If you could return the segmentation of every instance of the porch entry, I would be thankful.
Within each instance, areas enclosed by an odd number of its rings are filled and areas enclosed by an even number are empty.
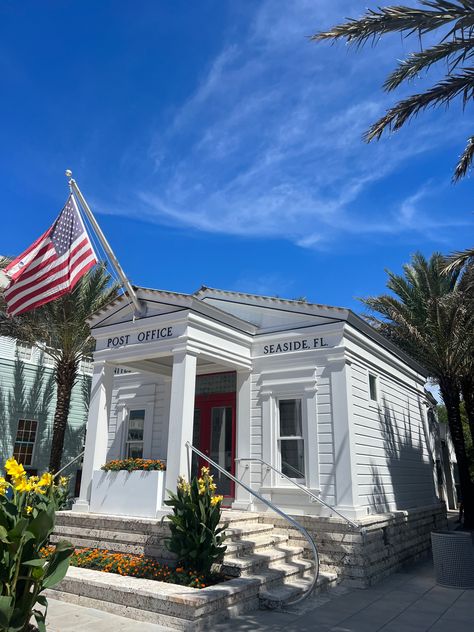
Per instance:
[[[235,474],[236,405],[236,372],[196,376],[196,390],[193,435],[193,445],[230,473]],[[210,469],[217,487],[217,493],[224,496],[224,505],[230,505],[234,497],[234,482],[214,468]],[[192,467],[192,474],[196,475],[202,466],[210,466],[207,462],[193,454]]]

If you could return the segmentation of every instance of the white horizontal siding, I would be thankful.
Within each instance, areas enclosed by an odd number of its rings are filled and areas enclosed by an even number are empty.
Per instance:
[[[53,424],[56,401],[56,388],[53,369],[48,366],[19,360],[15,357],[16,343],[13,339],[0,337],[0,467],[8,457],[12,455],[19,419],[33,419],[38,421],[36,440],[31,468],[41,472],[47,469],[49,462]],[[80,374],[72,392],[68,422],[66,430],[62,462],[64,466],[82,451],[84,431],[87,415],[87,403],[82,382],[91,379]],[[74,472],[75,466],[70,471]]]
[[[425,425],[424,393],[415,382],[403,381],[388,372],[374,369],[375,358],[369,358],[367,364],[359,360],[352,364],[352,392],[355,459],[359,503],[371,513],[428,505],[435,501],[432,465]],[[378,402],[371,402],[369,394],[368,371],[378,376]]]

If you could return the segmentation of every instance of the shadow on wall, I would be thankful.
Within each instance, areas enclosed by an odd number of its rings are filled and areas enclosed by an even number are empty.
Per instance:
[[[34,462],[33,467],[46,470],[49,460],[54,410],[54,402],[56,391],[54,372],[48,369],[43,365],[29,365],[27,371],[29,375],[25,375],[25,364],[17,357],[13,366],[12,384],[7,386],[0,382],[0,429],[1,437],[0,450],[1,464],[13,454],[19,419],[30,419],[38,421]],[[76,449],[82,445],[85,423],[79,428],[67,428],[65,458],[69,451],[74,452],[74,457],[80,450]],[[88,410],[85,406],[85,416]]]
[[[369,502],[373,513],[382,513],[394,510],[407,509],[432,504],[436,499],[431,458],[428,448],[430,444],[426,429],[423,421],[412,422],[410,410],[397,415],[384,398],[379,413],[379,419],[385,455],[377,460],[371,459],[370,465],[372,484],[372,492],[369,496]],[[421,421],[424,419],[422,412],[422,405],[419,401]]]

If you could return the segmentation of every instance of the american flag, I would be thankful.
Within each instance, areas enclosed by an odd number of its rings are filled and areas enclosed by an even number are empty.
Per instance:
[[[98,261],[78,209],[74,196],[71,193],[63,209],[51,228],[47,231],[23,253],[9,264],[4,270],[10,282],[4,294],[7,305],[7,312],[11,317],[41,306],[71,291],[82,276]]]

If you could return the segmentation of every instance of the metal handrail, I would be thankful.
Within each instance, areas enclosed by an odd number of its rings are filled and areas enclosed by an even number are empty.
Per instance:
[[[82,452],[69,462],[62,468],[56,473],[54,474],[53,478],[55,478],[57,477],[72,464],[83,456],[85,452],[85,450]]]
[[[235,462],[247,461],[252,462],[259,462],[293,484],[305,493],[324,506],[332,512],[336,514],[349,524],[352,528],[360,530],[362,533],[365,529],[347,517],[324,501],[305,486],[292,479],[282,472],[262,459],[258,458],[236,458]]]
[[[302,601],[311,594],[317,582],[319,574],[319,557],[315,543],[308,531],[293,518],[284,512],[270,501],[262,496],[246,484],[235,477],[222,467],[194,446],[188,440],[185,444],[188,452],[188,463],[190,465],[189,450],[191,450],[235,483],[241,486],[248,492],[257,498],[261,502],[267,506],[297,529],[305,538],[311,547],[315,563],[315,573],[310,586],[308,590],[295,600],[286,604],[288,606],[292,606]]]

